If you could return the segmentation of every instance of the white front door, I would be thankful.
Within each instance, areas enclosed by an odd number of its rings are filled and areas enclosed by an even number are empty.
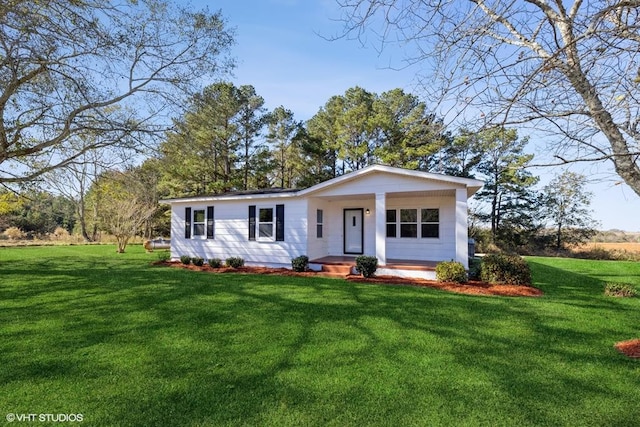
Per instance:
[[[344,254],[363,254],[363,208],[357,209],[344,209]]]

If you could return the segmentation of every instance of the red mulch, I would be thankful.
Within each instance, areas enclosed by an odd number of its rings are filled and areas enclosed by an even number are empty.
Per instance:
[[[624,341],[616,343],[614,347],[620,352],[625,355],[632,358],[640,358],[640,339],[631,339],[633,340]]]
[[[404,278],[389,276],[378,276],[370,278],[366,278],[359,276],[351,275],[346,277],[346,280],[359,283],[431,287],[451,292],[476,295],[538,297],[543,295],[542,290],[529,286],[501,284],[494,284],[478,281],[472,281],[462,284],[411,278]],[[155,265],[164,265],[198,271],[202,271],[214,273],[244,273],[303,277],[322,276],[323,273],[313,271],[299,272],[284,268],[250,267],[230,268],[226,267],[218,268],[212,268],[206,264],[200,268],[192,264],[186,265],[179,262],[171,262],[157,261]]]
[[[356,282],[398,285],[405,285],[431,287],[451,292],[476,295],[509,296],[540,297],[544,293],[539,289],[529,286],[502,284],[493,284],[485,282],[471,280],[463,284],[450,282],[442,282],[424,279],[408,278],[402,278],[390,276],[378,276],[366,279],[360,276],[348,276],[347,280]]]

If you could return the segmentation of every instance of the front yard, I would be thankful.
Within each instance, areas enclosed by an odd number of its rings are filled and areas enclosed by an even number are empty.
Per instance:
[[[640,289],[640,263],[530,258],[535,285],[546,293],[542,298],[483,297],[454,294],[433,289],[349,283],[340,279],[202,273],[150,265],[157,257],[134,245],[126,254],[116,254],[114,246],[75,246],[40,248],[0,248],[0,417],[6,414],[82,414],[84,425],[181,425],[204,426],[245,425],[360,425],[505,425],[636,425],[640,417],[640,361],[627,358],[612,348],[615,342],[640,337],[640,298],[620,299],[603,296],[604,281],[630,282]]]

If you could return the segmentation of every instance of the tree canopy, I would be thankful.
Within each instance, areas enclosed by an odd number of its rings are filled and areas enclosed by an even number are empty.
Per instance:
[[[166,133],[164,141],[160,144],[158,165],[162,173],[161,185],[166,195],[177,196],[219,193],[227,191],[251,188],[255,188],[257,181],[261,181],[260,168],[263,152],[255,141],[265,124],[263,105],[264,101],[250,85],[237,86],[228,82],[219,82],[208,86],[191,97],[187,112],[181,117],[174,119],[174,129]]]
[[[232,64],[226,55],[233,41],[233,32],[228,29],[220,13],[211,13],[178,6],[164,0],[129,0],[113,2],[107,0],[41,1],[11,0],[0,9],[0,183],[8,184],[32,181],[44,173],[75,161],[86,151],[106,146],[117,145],[134,148],[142,146],[149,135],[164,131],[170,122],[167,118],[179,111],[179,104],[197,85],[201,78],[220,76]]]
[[[591,212],[589,208],[592,194],[585,189],[586,176],[570,171],[566,171],[556,176],[543,188],[545,216],[554,230],[554,240],[556,249],[559,250],[568,245],[581,243],[590,237],[595,233],[596,222],[591,219]]]
[[[535,198],[533,194],[533,187],[539,180],[524,168],[533,159],[533,155],[524,153],[524,148],[527,142],[527,138],[519,139],[516,131],[512,129],[492,129],[481,132],[477,137],[477,150],[483,153],[475,169],[485,181],[485,185],[476,195],[477,199],[486,202],[488,209],[479,216],[490,224],[491,236],[493,241],[498,240],[516,242],[517,234],[534,229],[535,225],[532,213],[535,208]]]
[[[624,0],[589,1],[533,0],[514,1],[486,0],[454,0],[434,1],[412,0],[337,0],[344,10],[345,35],[359,37],[370,42],[372,33],[380,48],[396,43],[414,46],[406,61],[423,66],[424,87],[428,99],[440,102],[442,106],[475,121],[476,125],[503,127],[530,124],[540,133],[546,132],[550,144],[549,151],[554,157],[549,163],[610,161],[621,178],[640,196],[640,99],[638,92],[640,79],[640,2]]]
[[[382,163],[412,169],[433,170],[438,168],[438,152],[451,140],[441,120],[428,110],[427,105],[414,95],[405,92],[401,89],[395,89],[379,94],[373,93],[359,87],[347,89],[344,94],[331,97],[327,102],[306,124],[308,135],[316,141],[326,155],[327,165],[334,177],[376,163]]]

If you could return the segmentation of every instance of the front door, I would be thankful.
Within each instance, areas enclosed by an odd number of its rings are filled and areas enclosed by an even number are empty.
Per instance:
[[[363,254],[363,211],[362,207],[357,209],[344,209],[344,254]]]

